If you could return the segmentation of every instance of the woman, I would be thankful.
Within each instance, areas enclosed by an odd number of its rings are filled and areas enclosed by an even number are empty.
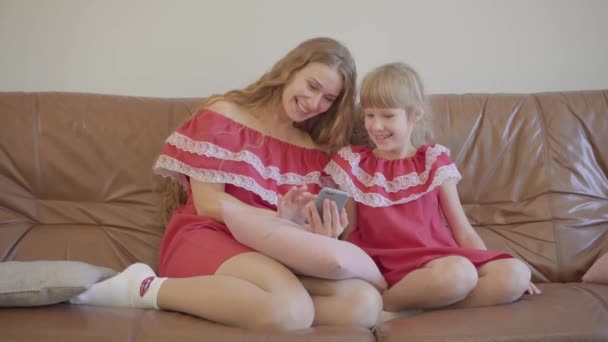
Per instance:
[[[133,264],[117,276],[95,285],[81,295],[73,299],[71,303],[152,308],[182,312],[224,324],[255,329],[301,329],[316,325],[354,325],[373,326],[382,306],[381,296],[370,284],[358,279],[331,281],[306,277],[298,278],[282,264],[237,242],[224,224],[220,203],[224,201],[256,208],[261,215],[277,215],[299,222],[304,214],[296,209],[311,199],[305,192],[318,192],[322,183],[321,171],[329,160],[328,153],[346,144],[351,132],[356,75],[354,62],[347,48],[332,38],[315,38],[303,42],[275,64],[270,71],[246,88],[207,98],[198,113],[169,137],[155,166],[156,172],[176,178],[188,191],[187,203],[175,211],[161,243],[159,272],[162,278],[156,276],[148,265]],[[332,205],[330,212],[324,214],[323,226],[312,231],[341,231],[346,225],[346,214]]]

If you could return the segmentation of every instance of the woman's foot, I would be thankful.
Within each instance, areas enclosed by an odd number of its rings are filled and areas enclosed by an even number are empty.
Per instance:
[[[113,277],[93,285],[84,292],[69,301],[73,304],[82,304],[102,306],[125,307],[154,309],[158,309],[157,300],[157,295],[162,282],[167,278],[159,278],[148,265],[141,263],[137,263],[127,267],[124,271]]]

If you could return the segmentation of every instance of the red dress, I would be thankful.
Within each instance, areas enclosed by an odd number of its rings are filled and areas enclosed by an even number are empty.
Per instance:
[[[506,253],[459,247],[450,230],[443,220],[439,203],[439,186],[447,179],[460,180],[461,176],[455,165],[449,157],[449,150],[441,145],[426,145],[419,148],[413,156],[403,159],[389,160],[376,157],[370,147],[345,147],[336,154],[325,169],[339,186],[350,194],[357,203],[357,226],[348,239],[366,251],[375,261],[390,287],[396,283],[409,273],[434,259],[450,255],[465,256],[477,267],[489,261],[512,257]]]
[[[174,212],[161,243],[159,261],[159,275],[166,277],[188,277],[214,274],[218,267],[225,261],[235,255],[253,250],[236,241],[225,224],[196,214],[189,182],[190,177],[208,183],[225,183],[225,192],[252,206],[276,210],[278,194],[285,194],[292,186],[307,184],[310,192],[317,193],[323,181],[328,181],[327,176],[322,177],[322,170],[330,159],[323,151],[296,146],[262,134],[215,112],[203,110],[179,128],[168,137],[154,168],[157,173],[177,179],[188,191],[188,202]]]

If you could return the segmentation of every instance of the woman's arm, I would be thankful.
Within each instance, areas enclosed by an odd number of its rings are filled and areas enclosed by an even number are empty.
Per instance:
[[[227,201],[233,204],[244,206],[246,206],[257,211],[263,215],[276,216],[277,212],[272,210],[257,208],[244,203],[236,198],[230,195],[225,192],[225,184],[217,183],[205,183],[191,178],[190,181],[194,205],[198,215],[208,217],[223,223],[225,222],[222,213],[222,209],[221,205],[222,201]]]
[[[460,201],[455,180],[446,180],[440,187],[439,198],[441,209],[448,224],[452,231],[456,241],[460,247],[482,249],[487,249],[481,238],[474,229],[468,220]]]
[[[198,215],[208,217],[220,222],[225,223],[222,213],[222,208],[221,203],[226,201],[230,203],[246,207],[255,211],[261,215],[274,216],[290,220],[301,225],[300,217],[305,217],[305,210],[304,206],[309,202],[313,201],[315,197],[307,191],[306,185],[298,187],[293,187],[283,196],[279,195],[277,211],[250,206],[225,192],[225,184],[221,183],[206,183],[190,178],[194,205]]]

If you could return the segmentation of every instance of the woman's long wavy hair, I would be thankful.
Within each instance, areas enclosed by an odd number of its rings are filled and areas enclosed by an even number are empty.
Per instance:
[[[224,94],[214,95],[203,100],[199,109],[205,108],[220,100],[231,102],[255,112],[259,109],[280,101],[284,89],[295,73],[311,63],[321,63],[339,72],[343,78],[343,87],[342,92],[327,111],[303,122],[294,124],[298,128],[308,133],[316,144],[327,151],[332,152],[347,144],[352,132],[357,74],[354,61],[348,49],[342,43],[330,38],[321,37],[307,40],[303,42],[274,64],[272,68],[253,83],[242,89],[232,90]],[[167,180],[165,188],[162,212],[164,224],[168,222],[174,209],[186,202],[187,196],[180,185],[172,180]]]

